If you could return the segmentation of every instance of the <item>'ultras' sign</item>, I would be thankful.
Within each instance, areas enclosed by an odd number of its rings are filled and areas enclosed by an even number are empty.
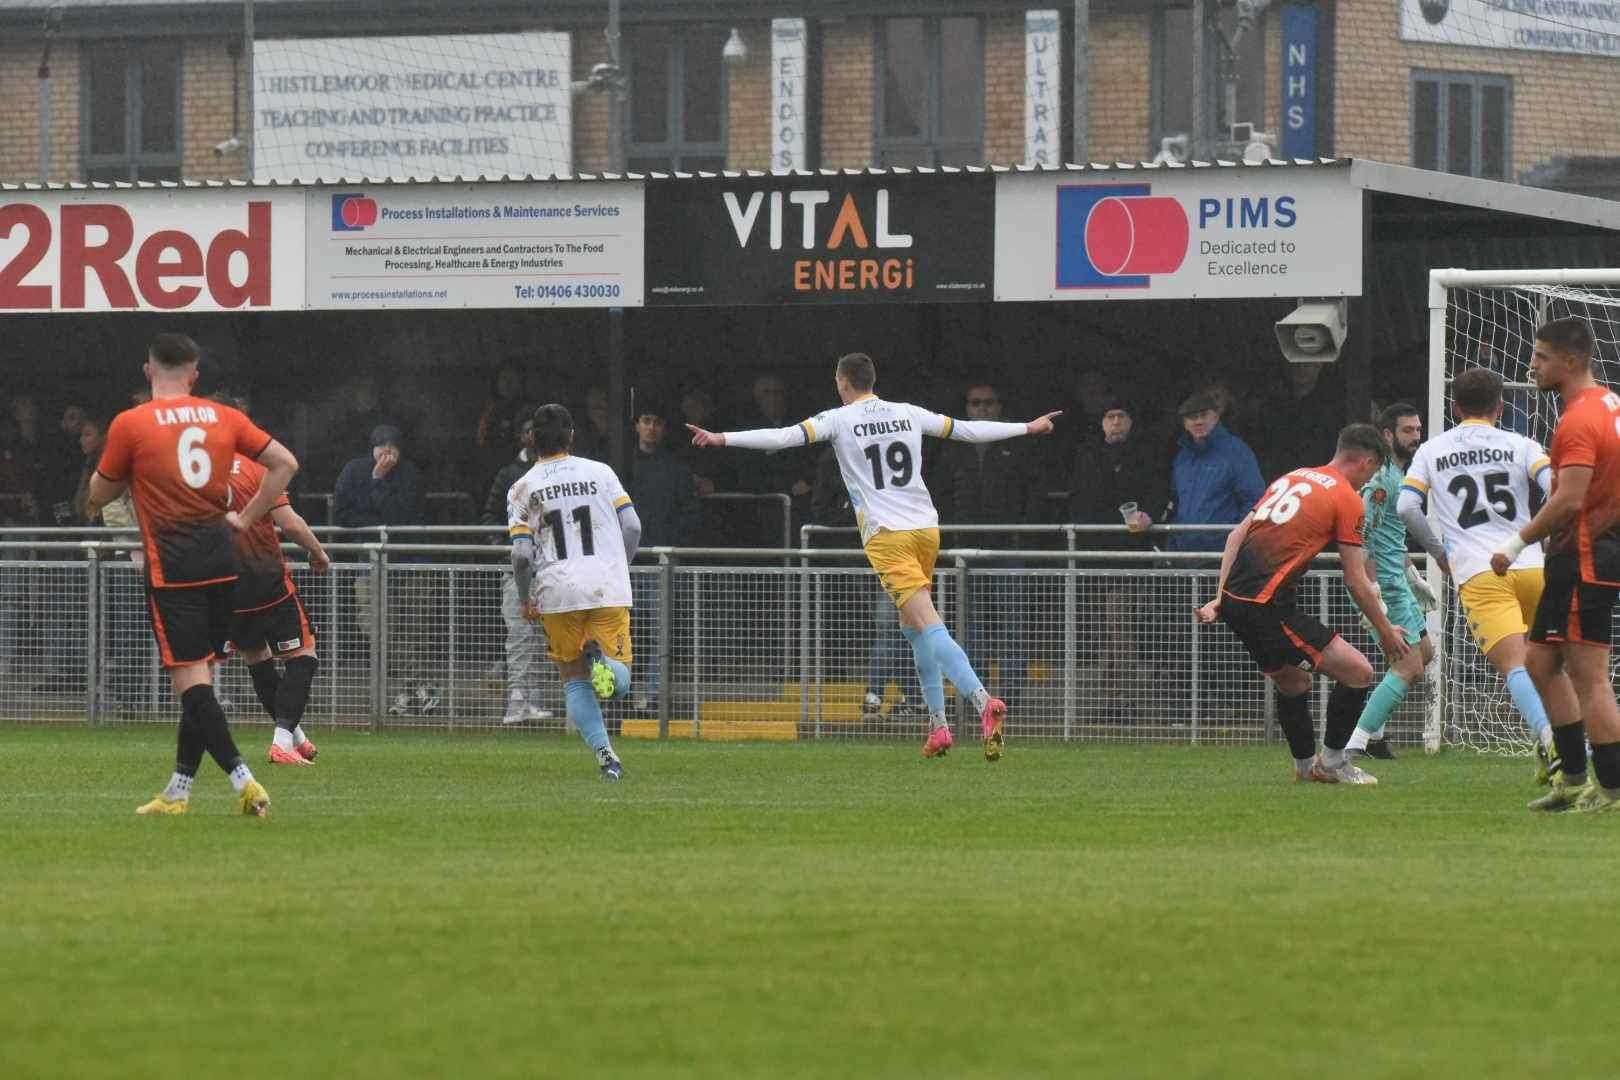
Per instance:
[[[189,189],[21,193],[0,203],[0,311],[90,311],[123,310],[184,311],[296,309],[303,304],[303,199],[292,193]]]
[[[988,300],[992,289],[993,180],[987,175],[937,176],[817,176],[741,177],[720,182],[654,181],[647,184],[647,304],[752,304]]]
[[[1214,298],[1359,295],[1361,290],[1362,194],[1350,184],[1349,169],[1247,168],[1004,175],[997,188],[996,300]]]

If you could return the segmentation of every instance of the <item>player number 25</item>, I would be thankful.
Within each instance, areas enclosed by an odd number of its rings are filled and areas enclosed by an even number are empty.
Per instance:
[[[182,479],[191,488],[200,489],[207,485],[211,477],[212,462],[203,445],[206,439],[207,431],[199,426],[190,426],[182,431],[177,446],[179,469]]]
[[[1463,502],[1458,512],[1458,524],[1466,530],[1488,522],[1490,515],[1487,510],[1479,506],[1481,491],[1478,483],[1472,475],[1458,474],[1449,482],[1447,490]],[[1511,521],[1517,517],[1518,507],[1510,487],[1511,479],[1507,472],[1490,472],[1483,475],[1483,492],[1486,500],[1502,518]]]
[[[1311,484],[1297,481],[1290,486],[1288,478],[1284,477],[1274,482],[1271,486],[1266,497],[1255,510],[1253,516],[1255,521],[1268,521],[1277,525],[1284,524],[1295,516],[1300,508],[1300,499],[1313,491]]]

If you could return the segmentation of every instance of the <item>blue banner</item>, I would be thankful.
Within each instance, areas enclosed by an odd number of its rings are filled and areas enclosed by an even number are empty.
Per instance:
[[[1316,126],[1318,11],[1314,6],[1290,5],[1283,10],[1282,126],[1280,154],[1286,158],[1308,158],[1317,156]]]

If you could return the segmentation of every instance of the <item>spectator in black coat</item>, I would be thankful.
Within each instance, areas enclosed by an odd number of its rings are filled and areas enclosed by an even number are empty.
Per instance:
[[[1160,442],[1137,430],[1134,406],[1117,397],[1108,401],[1100,421],[1101,438],[1084,440],[1075,455],[1070,472],[1069,518],[1074,524],[1129,525],[1137,535],[1083,534],[1078,546],[1108,550],[1147,549],[1146,529],[1165,515],[1169,497]],[[1136,509],[1128,521],[1121,507],[1133,504]]]
[[[387,525],[420,525],[426,523],[419,472],[415,464],[402,458],[402,436],[398,427],[385,423],[374,428],[371,434],[372,454],[350,460],[339,475],[334,494],[334,517],[337,525],[350,528]]]
[[[691,471],[665,446],[666,410],[655,403],[643,403],[636,419],[637,444],[631,459],[629,491],[642,525],[641,540],[643,547],[691,546],[702,522],[695,481]],[[631,574],[636,619],[632,621],[633,646],[637,657],[635,708],[646,715],[656,713],[661,677],[656,635],[660,614],[659,578],[655,575]]]

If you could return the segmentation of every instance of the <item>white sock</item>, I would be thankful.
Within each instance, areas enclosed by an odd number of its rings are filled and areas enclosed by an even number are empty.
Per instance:
[[[194,778],[174,771],[167,786],[162,794],[163,798],[169,801],[184,801],[188,799],[194,782]]]
[[[599,765],[607,764],[610,761],[614,761],[619,760],[610,743],[597,752]]]
[[[1550,724],[1540,730],[1539,735],[1542,745],[1551,755],[1554,750],[1554,744],[1553,731]]]
[[[1350,751],[1365,750],[1373,734],[1358,726],[1352,733],[1348,742],[1346,750]]]
[[[301,745],[310,741],[300,725],[295,725],[292,734],[294,745]]]
[[[973,709],[977,713],[982,713],[990,700],[989,692],[982,688],[973,692],[970,696],[970,703]]]
[[[1324,765],[1330,768],[1336,768],[1342,765],[1345,759],[1345,750],[1341,749],[1336,750],[1324,747],[1321,754]]]
[[[1294,759],[1297,774],[1301,776],[1308,775],[1315,760],[1315,756],[1306,758],[1298,758]]]
[[[234,790],[239,793],[253,780],[253,775],[245,763],[239,763],[229,773],[230,780]]]
[[[930,731],[936,730],[943,727],[948,727],[948,725],[945,713],[931,713],[929,719],[930,727]]]
[[[281,726],[277,726],[274,730],[273,739],[273,745],[286,751],[293,751],[296,745],[293,733]]]

